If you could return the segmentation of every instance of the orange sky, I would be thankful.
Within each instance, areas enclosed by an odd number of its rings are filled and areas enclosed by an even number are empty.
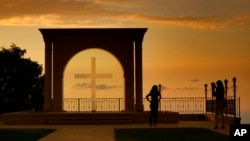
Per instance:
[[[27,49],[27,56],[43,65],[44,63],[44,45],[43,40],[38,28],[69,27],[75,28],[102,27],[147,27],[148,30],[145,35],[143,45],[143,87],[144,96],[149,91],[152,85],[160,83],[164,86],[163,97],[173,97],[204,96],[204,84],[212,81],[229,79],[229,86],[232,86],[232,79],[235,75],[238,85],[237,93],[242,99],[241,105],[244,110],[250,106],[247,100],[250,98],[249,87],[250,73],[250,42],[249,38],[250,32],[250,0],[211,0],[207,1],[201,0],[127,0],[10,0],[0,0],[0,46],[8,47],[12,42],[23,48]],[[85,91],[90,93],[85,84],[89,83],[89,80],[76,80],[72,78],[74,73],[79,73],[84,68],[90,67],[90,57],[94,55],[100,63],[98,67],[100,73],[113,73],[117,77],[107,80],[98,80],[97,82],[102,88],[96,93],[101,97],[106,97],[107,95],[101,93],[119,93],[122,97],[123,89],[122,71],[117,60],[108,53],[101,50],[93,50],[93,54],[86,51],[80,53],[72,59],[65,73],[70,73],[65,76],[64,89],[65,97],[72,97],[72,93],[80,95]],[[117,64],[115,69],[110,69],[110,64]],[[229,95],[232,95],[232,89],[229,89]],[[79,64],[79,57],[83,65]],[[101,58],[107,58],[107,61]]]

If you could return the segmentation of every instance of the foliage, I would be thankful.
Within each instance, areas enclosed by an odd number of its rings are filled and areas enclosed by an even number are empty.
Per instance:
[[[0,51],[0,113],[9,112],[21,111],[26,110],[41,110],[41,106],[43,102],[44,78],[41,74],[42,74],[42,66],[28,58],[24,58],[26,51],[25,49],[22,49],[14,44],[12,44],[9,49],[2,47]]]

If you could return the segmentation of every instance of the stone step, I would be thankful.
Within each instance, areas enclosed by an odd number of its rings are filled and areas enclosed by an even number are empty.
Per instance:
[[[140,113],[134,112],[84,112],[80,113],[74,112],[76,113],[66,112],[43,112],[39,113],[33,112],[19,112],[15,113],[12,113],[4,114],[3,119],[3,123],[6,124],[122,124],[143,123],[148,123],[149,119],[149,112],[144,112]],[[160,112],[158,118],[159,123],[178,123],[179,118],[179,114],[174,112]]]
[[[96,115],[89,116],[91,115],[80,116],[74,115],[76,116],[57,116],[49,117],[48,120],[48,124],[119,124],[117,123],[124,124],[133,123],[133,120],[129,117],[112,116],[112,114],[110,117],[104,116],[94,116]]]

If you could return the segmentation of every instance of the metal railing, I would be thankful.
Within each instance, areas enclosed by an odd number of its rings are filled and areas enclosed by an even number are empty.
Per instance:
[[[196,98],[162,98],[160,102],[159,109],[159,111],[170,111],[182,113],[197,113],[195,114],[201,113],[205,113],[206,111],[205,98],[200,98],[194,97]],[[108,112],[113,111],[117,111],[117,112],[126,110],[125,109],[125,100],[122,98],[97,98],[96,101],[96,111],[104,111]],[[80,112],[91,111],[92,109],[92,102],[90,98],[65,98],[64,101],[64,109],[65,111],[74,112]],[[150,106],[149,108],[150,103],[145,99],[143,99],[144,111],[150,111]]]
[[[229,88],[228,85],[228,81],[226,78],[224,81],[224,96],[226,99],[224,110],[224,115],[230,117],[235,117],[233,118],[240,117],[240,98],[237,99],[236,94],[237,88],[236,79],[237,81],[236,77],[233,77],[232,81],[233,81],[232,89],[233,91],[233,96],[228,96],[228,92]],[[208,93],[208,85],[206,84],[204,85],[205,89],[206,107],[206,114],[215,114],[216,104],[215,100],[216,98],[216,84],[213,82],[211,82],[211,97],[207,97]]]
[[[169,111],[178,112],[184,114],[192,114],[205,113],[205,100],[204,98],[200,98],[196,97],[197,98],[165,98],[161,100],[160,105],[160,111]],[[149,108],[148,110],[150,110]]]
[[[75,112],[79,112],[92,111],[92,99],[90,98],[65,98],[64,101],[64,110],[66,111]],[[124,99],[122,98],[97,98],[96,101],[96,111],[121,111],[125,109]]]
[[[216,105],[214,100],[211,98],[195,97],[190,98],[186,97],[188,98],[162,98],[160,102],[159,109],[159,111],[167,111],[178,112],[181,114],[214,114]],[[109,112],[117,112],[124,111],[125,109],[125,102],[124,98],[97,98],[96,101],[96,111]],[[65,98],[64,101],[64,110],[70,112],[83,112],[92,111],[92,102],[90,98]],[[224,113],[225,113],[225,116],[234,117],[240,117],[240,98],[236,99],[233,98],[235,97],[227,97],[227,102]],[[144,111],[150,111],[150,103],[145,99],[143,99]]]
[[[226,104],[224,110],[224,112],[225,116],[232,117],[240,117],[240,98],[236,99],[235,100],[233,96],[229,96],[228,98],[227,96]],[[207,98],[206,103],[206,113],[211,114],[215,114],[216,106],[216,100],[211,97],[209,98]]]

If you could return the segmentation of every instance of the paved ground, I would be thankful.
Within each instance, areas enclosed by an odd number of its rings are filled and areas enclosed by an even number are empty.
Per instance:
[[[46,136],[39,141],[115,141],[114,136],[114,129],[117,128],[153,128],[146,124],[122,124],[116,125],[118,124],[111,125],[113,124],[105,125],[2,125],[1,123],[0,128],[44,128],[57,129],[56,131]],[[226,125],[226,129],[216,129],[218,130],[213,129],[214,123],[209,121],[181,121],[177,124],[159,124],[157,128],[174,128],[189,127],[193,127],[204,128],[212,130],[218,132],[222,134],[229,135],[229,125]]]

